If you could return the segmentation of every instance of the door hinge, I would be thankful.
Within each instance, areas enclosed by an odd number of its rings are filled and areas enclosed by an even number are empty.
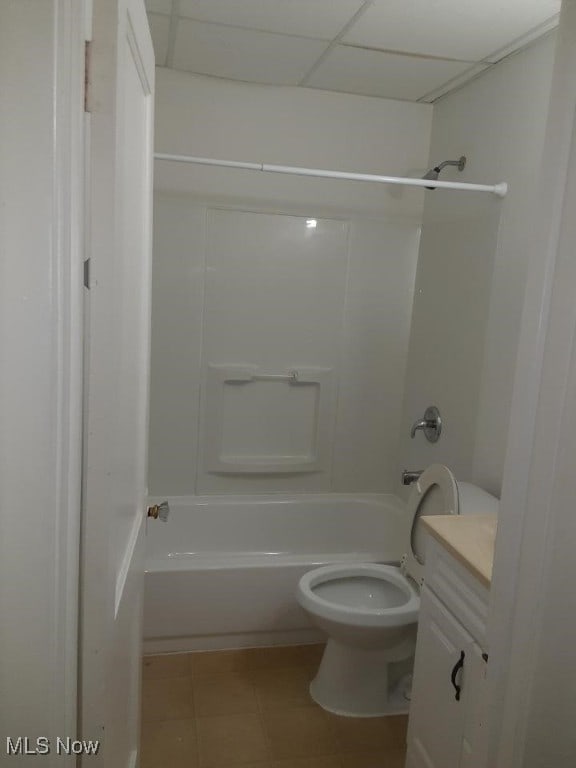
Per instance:
[[[90,73],[91,51],[91,41],[85,41],[84,73],[84,112],[90,112]]]
[[[83,280],[85,288],[90,289],[90,274],[91,260],[90,258],[83,261]]]

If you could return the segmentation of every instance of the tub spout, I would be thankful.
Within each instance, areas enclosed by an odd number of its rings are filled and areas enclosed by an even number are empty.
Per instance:
[[[422,473],[422,470],[417,471],[403,470],[402,475],[402,485],[406,486],[410,485],[418,479]]]

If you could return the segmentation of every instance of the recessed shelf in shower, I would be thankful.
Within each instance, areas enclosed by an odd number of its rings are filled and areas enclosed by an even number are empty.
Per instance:
[[[291,366],[279,371],[252,365],[213,365],[208,366],[206,394],[206,423],[204,453],[206,471],[217,474],[265,474],[314,472],[326,469],[329,455],[331,408],[333,393],[333,369]]]

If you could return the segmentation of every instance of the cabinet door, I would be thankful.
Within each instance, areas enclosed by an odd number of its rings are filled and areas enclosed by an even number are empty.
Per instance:
[[[485,768],[487,759],[486,719],[487,705],[486,664],[480,647],[474,642],[470,655],[466,657],[466,687],[463,691],[463,700],[465,712],[465,719],[463,735],[460,768]]]
[[[408,735],[408,757],[407,766],[411,768],[459,768],[461,757],[465,723],[466,697],[464,692],[468,675],[468,662],[474,652],[475,643],[469,634],[435,596],[424,586],[422,593]],[[458,699],[456,686],[461,686],[461,693]]]

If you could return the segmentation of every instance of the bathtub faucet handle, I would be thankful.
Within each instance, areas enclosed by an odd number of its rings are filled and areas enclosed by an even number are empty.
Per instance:
[[[159,519],[163,522],[167,522],[169,515],[170,511],[169,504],[166,500],[162,502],[148,507],[147,516],[155,519]]]
[[[437,442],[440,437],[442,429],[442,422],[439,410],[436,406],[429,406],[424,413],[424,418],[415,422],[412,426],[409,437],[414,438],[418,430],[422,430],[427,440],[432,443]]]

